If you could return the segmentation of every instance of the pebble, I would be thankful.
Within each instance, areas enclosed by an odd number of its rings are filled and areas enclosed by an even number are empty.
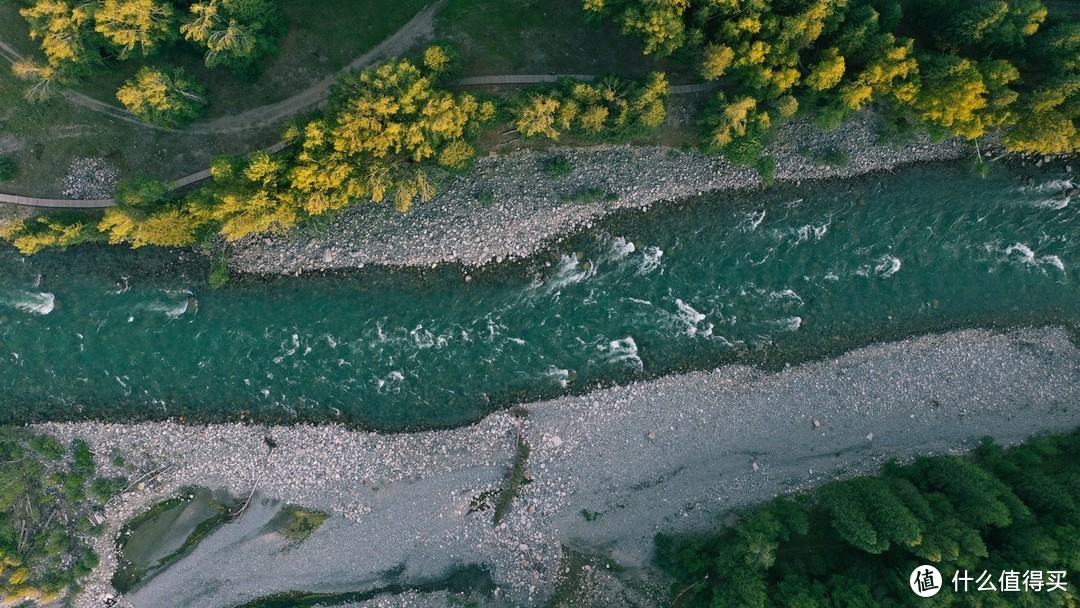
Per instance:
[[[112,198],[118,174],[117,169],[102,158],[78,158],[72,162],[65,177],[61,182],[62,192],[65,197],[84,200],[105,199]]]

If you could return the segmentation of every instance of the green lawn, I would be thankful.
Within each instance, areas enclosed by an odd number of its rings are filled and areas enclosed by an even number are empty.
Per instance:
[[[1045,3],[1051,13],[1056,14],[1080,17],[1080,1],[1076,0],[1047,0]]]
[[[587,21],[580,0],[448,0],[437,19],[436,36],[454,42],[462,51],[466,60],[466,75],[553,73],[601,74],[616,72],[628,77],[639,77],[658,69],[666,71],[673,82],[692,81],[697,77],[684,67],[680,67],[669,61],[659,62],[642,54],[640,42],[623,35],[608,21]]]

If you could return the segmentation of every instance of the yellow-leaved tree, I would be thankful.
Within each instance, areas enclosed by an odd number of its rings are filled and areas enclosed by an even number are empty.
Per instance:
[[[397,60],[343,79],[334,97],[329,118],[311,122],[291,134],[301,148],[289,173],[289,186],[311,216],[339,208],[358,198],[367,197],[377,202],[391,198],[398,209],[407,210],[415,200],[429,200],[436,190],[424,165],[431,161],[454,169],[464,167],[476,151],[467,141],[476,134],[479,125],[493,117],[495,110],[493,103],[480,101],[470,94],[457,95],[435,88],[430,71],[444,67],[440,58],[449,55],[441,51],[425,53],[425,61],[432,67],[421,68],[406,60]]]
[[[108,236],[111,244],[129,243],[133,249],[149,245],[177,247],[193,245],[196,241],[198,232],[208,219],[192,212],[189,208],[170,196],[171,184],[143,176],[117,183],[114,195],[115,205],[105,210],[103,219],[97,224],[97,229]]]
[[[173,25],[175,11],[169,2],[158,0],[104,0],[99,9],[94,12],[95,30],[119,48],[119,56],[122,60],[137,48],[144,57],[152,53],[160,43],[174,36]]]
[[[66,0],[39,0],[32,5],[19,10],[20,14],[28,21],[30,39],[41,40],[41,46],[48,64],[54,71],[68,74],[84,71],[94,64],[100,62],[100,56],[92,41],[95,9],[99,8],[97,2],[70,2]]]
[[[642,83],[609,76],[590,82],[582,82],[571,79],[561,79],[554,88],[541,92],[535,92],[519,100],[511,109],[516,129],[525,137],[543,136],[555,140],[564,132],[570,131],[582,136],[607,140],[623,140],[647,134],[662,124],[666,116],[666,99],[670,88],[664,73],[654,72]]]
[[[117,91],[117,99],[130,111],[144,121],[168,127],[174,127],[190,121],[199,115],[208,103],[205,88],[186,74],[182,68],[176,68],[168,72],[157,68],[143,67]]]

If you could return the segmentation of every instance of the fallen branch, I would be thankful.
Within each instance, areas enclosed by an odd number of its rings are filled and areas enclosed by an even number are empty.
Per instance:
[[[127,486],[123,492],[127,492],[131,490],[141,483],[147,483],[156,479],[162,475],[170,469],[172,465],[162,465],[156,469],[149,471]]]
[[[240,505],[236,513],[232,514],[231,517],[234,521],[239,521],[246,511],[261,480],[262,475],[261,472],[259,476],[255,481],[247,498]]]

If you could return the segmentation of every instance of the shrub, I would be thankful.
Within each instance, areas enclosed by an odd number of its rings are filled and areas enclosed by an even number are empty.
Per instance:
[[[552,179],[558,179],[567,176],[573,172],[573,165],[571,161],[564,156],[555,156],[544,160],[542,164],[544,172]]]
[[[229,279],[229,272],[227,264],[223,257],[219,257],[213,261],[210,273],[208,277],[208,282],[213,289],[217,289],[225,285]]]
[[[17,171],[16,163],[11,157],[0,157],[0,182],[12,181],[15,178]]]

